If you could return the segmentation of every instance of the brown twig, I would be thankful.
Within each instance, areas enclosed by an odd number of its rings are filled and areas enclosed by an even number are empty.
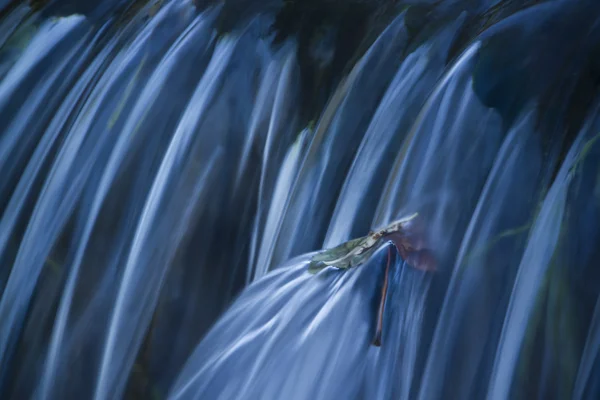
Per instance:
[[[383,327],[383,321],[385,308],[385,304],[387,295],[388,281],[389,271],[391,260],[391,247],[388,247],[388,253],[387,262],[382,290],[379,308],[377,322],[377,326],[374,340],[373,341],[373,345],[379,347],[381,346],[382,333]]]

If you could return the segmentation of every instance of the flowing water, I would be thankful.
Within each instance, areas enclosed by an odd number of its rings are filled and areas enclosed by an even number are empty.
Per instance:
[[[0,1],[0,397],[8,399],[422,399],[597,399],[600,395],[600,96],[600,6],[593,1],[425,0],[399,1],[381,29],[334,80],[325,105],[308,119],[303,104],[319,104],[306,85],[306,42],[293,35],[275,40],[278,1],[254,8],[240,5],[234,28],[223,30],[223,20],[233,12],[227,2],[206,4],[186,0],[93,3]],[[432,272],[411,268],[390,243],[382,246],[360,267],[344,272],[329,267],[314,276],[306,271],[314,251],[330,248],[417,211],[438,267]],[[326,71],[339,54],[326,30],[310,51],[317,71]],[[385,297],[382,345],[372,346],[382,292]]]

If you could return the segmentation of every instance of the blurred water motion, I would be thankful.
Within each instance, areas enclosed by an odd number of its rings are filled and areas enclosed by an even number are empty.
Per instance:
[[[600,4],[593,1],[460,0],[300,1],[110,1],[82,3],[66,0],[25,2],[0,0],[0,395],[2,399],[421,399],[595,399],[600,397],[600,59]],[[417,212],[438,265],[435,272],[411,268],[390,243],[384,243],[361,265],[343,272],[330,267],[312,276],[307,270],[315,251],[334,247]],[[382,347],[372,346],[384,292]]]

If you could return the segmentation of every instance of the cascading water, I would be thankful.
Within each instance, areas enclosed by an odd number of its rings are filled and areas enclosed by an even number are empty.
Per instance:
[[[0,1],[0,397],[9,399],[114,399],[118,398],[225,399],[594,399],[600,397],[600,252],[600,52],[600,5],[590,0],[465,0],[331,1],[110,1],[83,5],[65,0],[30,2]],[[307,269],[317,251],[334,247],[417,212],[436,270],[421,270],[390,242],[384,242],[361,264],[344,272],[331,266],[313,276]],[[372,345],[378,327],[382,329],[381,347]]]

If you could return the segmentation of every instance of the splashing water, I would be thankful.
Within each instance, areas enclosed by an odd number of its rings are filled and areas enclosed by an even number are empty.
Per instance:
[[[186,0],[89,3],[86,7],[63,0],[46,2],[0,1],[0,356],[0,397],[9,399],[131,398],[210,399],[594,399],[600,397],[600,273],[598,269],[600,229],[600,53],[600,6],[592,1],[416,1],[378,2],[360,46],[345,55],[352,33],[342,22],[360,2],[349,2],[345,10],[325,2],[315,39],[306,40],[307,25],[286,36],[306,20],[302,2],[193,2]],[[357,256],[361,261],[347,270],[330,266],[313,275],[308,269],[318,252],[360,237],[374,238],[380,228],[415,213],[419,215],[419,234],[411,237],[409,250],[386,238]],[[436,260],[436,270],[414,268],[414,256],[425,242]],[[327,102],[320,110],[318,93],[327,93]],[[381,328],[381,348],[371,345]]]

